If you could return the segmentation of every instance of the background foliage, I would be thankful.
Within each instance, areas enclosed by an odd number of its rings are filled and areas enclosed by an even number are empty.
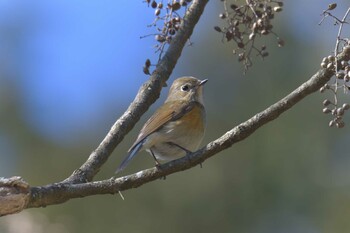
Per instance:
[[[32,209],[0,219],[0,232],[8,233],[35,232],[105,232],[109,231],[132,232],[269,232],[349,232],[350,196],[350,159],[346,148],[349,140],[348,127],[340,131],[328,127],[328,118],[321,113],[324,94],[315,94],[249,138],[204,163],[202,170],[198,167],[123,193],[126,198],[123,202],[119,196],[98,196],[73,200],[64,204],[41,209]],[[81,164],[104,136],[117,117],[124,111],[142,83],[147,79],[142,70],[145,59],[150,58],[154,64],[157,58],[152,47],[155,42],[152,37],[140,40],[140,36],[152,33],[152,29],[146,27],[154,18],[153,11],[140,1],[92,1],[73,3],[66,1],[2,1],[0,5],[0,176],[20,175],[32,185],[40,185],[62,180]],[[273,36],[266,41],[270,55],[265,61],[256,60],[252,69],[244,76],[230,45],[221,43],[221,36],[212,28],[220,23],[218,15],[224,10],[220,1],[210,1],[206,10],[192,37],[193,46],[186,48],[172,76],[172,80],[178,76],[188,75],[210,79],[205,88],[208,127],[204,143],[208,142],[279,99],[310,77],[318,69],[321,59],[333,51],[336,31],[332,21],[326,21],[319,27],[320,13],[328,6],[316,0],[304,1],[285,1],[284,11],[277,16],[275,29],[286,42],[285,48],[279,49]],[[168,90],[164,89],[162,97],[113,154],[97,178],[106,178],[111,176],[145,120],[163,100]],[[142,153],[124,172],[128,174],[154,165],[147,153]],[[348,6],[347,1],[339,1],[336,11],[342,16]]]

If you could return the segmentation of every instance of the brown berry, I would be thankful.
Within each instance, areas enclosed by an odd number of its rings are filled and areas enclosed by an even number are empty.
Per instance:
[[[156,35],[155,38],[157,41],[161,43],[165,41],[165,40],[164,36],[160,35]]]
[[[285,41],[279,38],[278,39],[277,44],[278,42],[278,47],[283,47],[285,45]]]
[[[150,72],[148,67],[144,66],[143,67],[143,71],[146,75],[150,75]]]
[[[261,34],[264,35],[270,34],[269,33],[269,31],[264,29],[264,30],[261,31]]]
[[[326,114],[330,113],[331,111],[331,110],[327,108],[323,108],[322,112]]]
[[[345,125],[346,124],[342,121],[340,121],[336,123],[336,127],[339,128],[343,128]]]
[[[221,28],[218,26],[216,26],[215,25],[214,30],[218,32],[222,32]]]
[[[266,51],[262,51],[261,54],[261,55],[263,58],[268,56],[270,54]]]
[[[151,63],[150,59],[146,59],[145,64],[146,67],[150,67]]]
[[[344,109],[342,108],[338,108],[337,111],[337,116],[343,116],[344,114]]]
[[[244,43],[240,42],[237,43],[238,48],[244,48]]]
[[[325,106],[328,106],[331,102],[329,99],[325,99],[323,102],[324,107]]]
[[[332,10],[336,8],[337,6],[337,4],[336,3],[332,3],[328,5],[328,9],[326,10]]]
[[[281,12],[283,8],[279,6],[277,6],[272,9],[276,12]]]
[[[171,6],[172,10],[175,11],[179,10],[181,7],[180,3],[178,2],[174,2]]]
[[[184,7],[187,6],[187,2],[184,0],[180,0],[180,5]]]
[[[157,5],[156,1],[152,1],[151,6],[152,8],[156,8],[157,6]]]
[[[327,63],[322,62],[321,64],[320,64],[322,68],[326,68],[327,67]]]
[[[350,109],[350,105],[348,103],[344,103],[342,106],[343,109],[346,110]]]
[[[169,31],[170,36],[171,35],[175,35],[176,31],[174,28],[170,28]]]
[[[231,4],[230,7],[231,9],[235,10],[239,7],[237,5],[233,4]]]

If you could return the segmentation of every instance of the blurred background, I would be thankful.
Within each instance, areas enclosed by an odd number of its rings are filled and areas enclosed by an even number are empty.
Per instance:
[[[208,160],[200,167],[168,176],[166,180],[159,180],[123,193],[125,202],[117,195],[103,195],[71,200],[66,203],[37,209],[29,209],[17,214],[0,218],[0,233],[45,232],[57,233],[128,232],[228,232],[256,233],[293,232],[319,233],[323,232],[342,233],[350,231],[350,156],[347,148],[350,137],[348,126],[341,130],[327,127],[330,117],[322,114],[322,102],[328,94],[315,93],[275,120],[257,131],[250,137]],[[146,27],[154,20],[154,11],[141,1],[84,1],[2,0],[0,7],[0,177],[21,176],[34,187],[60,181],[68,176],[84,162],[133,99],[139,88],[148,78],[141,70],[147,57],[155,64],[158,56],[154,51],[153,36],[143,39],[139,37],[154,33],[154,28]],[[274,29],[287,42],[284,48],[278,48],[275,37],[269,36],[265,41],[271,55],[265,60],[255,59],[253,67],[243,76],[243,69],[232,54],[232,44],[221,43],[221,35],[213,30],[214,26],[221,25],[218,15],[224,11],[221,1],[210,1],[191,39],[193,46],[186,47],[169,81],[186,74],[210,81],[205,87],[205,98],[207,110],[207,131],[203,145],[220,136],[230,129],[277,101],[312,76],[320,66],[320,61],[334,50],[337,29],[329,19],[319,26],[320,15],[330,2],[313,0],[285,1],[284,10],[275,17]],[[111,177],[145,121],[162,102],[169,89],[165,88],[162,95],[115,151],[95,179],[104,179]],[[129,174],[154,165],[153,160],[147,153],[141,153],[122,174]],[[339,1],[335,14],[342,17],[349,5],[348,0]],[[350,123],[347,115],[345,122]]]

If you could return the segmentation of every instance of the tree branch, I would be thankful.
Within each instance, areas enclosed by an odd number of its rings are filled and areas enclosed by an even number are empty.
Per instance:
[[[106,180],[90,182],[115,148],[132,128],[141,116],[158,97],[161,89],[170,75],[184,47],[208,0],[196,0],[191,6],[186,14],[182,23],[182,29],[178,31],[177,35],[172,41],[166,53],[157,66],[149,80],[140,89],[135,99],[124,114],[115,123],[105,138],[84,164],[63,182],[37,187],[31,187],[19,177],[7,179],[0,179],[0,216],[17,212],[27,208],[36,207],[41,207],[65,202],[73,198],[84,197],[99,194],[113,194],[139,186],[179,171],[186,170],[199,164],[217,153],[230,147],[236,143],[243,140],[252,134],[259,128],[278,117],[308,95],[316,91],[330,80],[334,74],[334,69],[320,69],[306,82],[281,100],[237,126],[199,150],[189,155],[162,165],[156,168],[147,169],[134,174],[118,178],[114,177]],[[346,46],[337,57],[338,62],[350,60],[350,46]]]
[[[166,52],[157,65],[149,80],[142,85],[135,98],[123,115],[115,122],[106,136],[97,148],[92,152],[87,160],[79,169],[75,170],[71,176],[64,181],[64,183],[83,183],[91,181],[116,147],[123,139],[125,135],[129,132],[153,103],[159,98],[160,92],[171,74],[184,47],[192,34],[194,28],[203,12],[208,0],[194,0],[183,18],[182,24],[176,35],[171,42]]]
[[[217,139],[211,142],[199,150],[187,156],[164,164],[157,168],[147,169],[134,174],[118,178],[113,177],[109,179],[100,181],[76,184],[70,183],[60,183],[39,187],[32,187],[29,192],[27,204],[24,208],[41,207],[54,204],[62,203],[73,198],[89,196],[99,194],[114,194],[128,189],[135,188],[152,181],[166,176],[176,172],[183,171],[202,163],[207,159],[223,150],[227,149],[236,143],[243,140],[255,132],[259,128],[271,121],[277,118],[283,113],[292,107],[305,97],[316,91],[330,80],[334,74],[334,70],[330,69],[320,69],[307,81],[281,100],[244,122],[235,127]],[[338,62],[350,60],[350,46],[344,48],[343,52],[338,55]]]

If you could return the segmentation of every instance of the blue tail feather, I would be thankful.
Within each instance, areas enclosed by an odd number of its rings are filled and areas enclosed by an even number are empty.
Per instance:
[[[117,174],[118,173],[122,171],[135,156],[140,150],[142,148],[143,142],[144,141],[141,141],[133,147],[130,151],[126,157],[122,162],[118,168],[115,173]]]

